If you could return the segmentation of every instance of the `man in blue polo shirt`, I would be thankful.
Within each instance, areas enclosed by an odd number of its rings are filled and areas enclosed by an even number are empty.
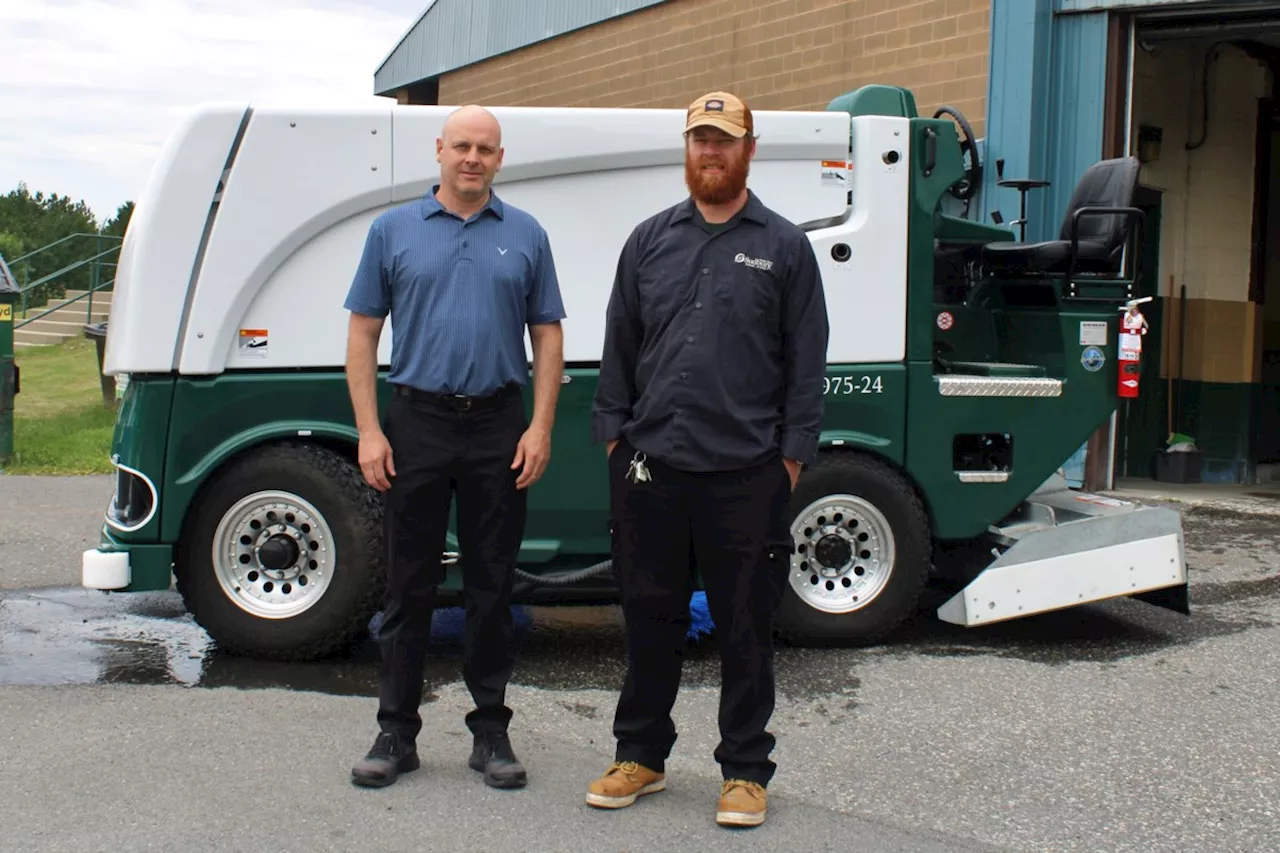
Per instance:
[[[465,719],[475,739],[469,763],[493,787],[523,787],[527,777],[506,736],[512,713],[504,701],[513,662],[510,599],[514,566],[524,529],[527,488],[540,478],[550,459],[550,439],[563,368],[561,321],[565,315],[547,234],[531,215],[503,202],[489,189],[503,159],[500,125],[489,111],[471,105],[450,114],[436,143],[441,183],[420,200],[383,213],[372,223],[345,305],[350,312],[347,376],[359,437],[359,463],[367,482],[384,495],[388,589],[378,639],[382,652],[378,737],[370,751],[351,770],[355,784],[384,787],[420,765],[416,749],[425,657],[437,587],[444,577],[442,562],[450,507],[455,491],[467,617],[464,677],[476,706]],[[391,401],[380,425],[375,388],[378,345],[386,316],[391,315]],[[523,345],[527,326],[534,354],[532,417],[526,417],[521,390],[530,376]]]

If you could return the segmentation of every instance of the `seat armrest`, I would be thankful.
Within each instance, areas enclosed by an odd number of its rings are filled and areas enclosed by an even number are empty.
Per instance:
[[[1070,242],[1067,273],[1067,280],[1070,281],[1074,275],[1078,252],[1078,229],[1080,219],[1086,216],[1123,215],[1126,221],[1136,220],[1138,227],[1130,230],[1125,243],[1132,241],[1135,249],[1137,245],[1136,235],[1145,228],[1145,214],[1141,209],[1133,207],[1085,206],[1072,211],[1069,227]],[[1137,261],[1135,256],[1132,260],[1135,274]]]

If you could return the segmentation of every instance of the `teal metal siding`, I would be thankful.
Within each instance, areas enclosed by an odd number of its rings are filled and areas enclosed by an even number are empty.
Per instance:
[[[386,95],[403,86],[411,84],[613,18],[629,14],[671,0],[433,0],[416,23],[402,38],[375,73],[374,94]]]
[[[982,217],[987,218],[993,210],[999,210],[1007,223],[1018,217],[1019,197],[1015,190],[997,187],[996,159],[1003,159],[1005,178],[1044,178],[1049,171],[1047,161],[1049,151],[1044,132],[1048,125],[1049,106],[1048,101],[1051,48],[1051,11],[1046,0],[992,0],[991,36],[982,207]],[[1042,217],[1035,211],[1043,191],[1032,191],[1028,196],[1028,217],[1034,223]]]
[[[1108,16],[1104,13],[1055,16],[1052,28],[1053,47],[1051,80],[1048,178],[1052,185],[1040,191],[1043,197],[1042,228],[1036,231],[1037,239],[1056,238],[1067,205],[1078,181],[1088,167],[1097,162],[1102,157],[1106,81]]]
[[[1026,240],[1033,241],[1056,238],[1071,193],[1084,170],[1102,156],[1107,33],[1107,13],[1053,14],[1055,0],[993,0],[991,60],[988,95],[987,152],[984,174],[984,214],[998,208],[1007,222],[1018,217],[1019,194],[1014,190],[996,187],[995,160],[1005,159],[1004,177],[1049,179],[1052,186],[1028,192]]]

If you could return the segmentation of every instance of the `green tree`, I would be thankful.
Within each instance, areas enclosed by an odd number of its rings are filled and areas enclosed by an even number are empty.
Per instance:
[[[71,197],[40,192],[32,193],[23,182],[17,188],[0,197],[0,233],[8,234],[20,244],[22,252],[11,257],[6,253],[11,271],[18,282],[32,282],[87,258],[111,246],[116,241],[106,242],[100,248],[97,240],[82,237],[67,241],[27,260],[13,261],[23,253],[29,253],[73,234],[96,234],[99,230],[98,222],[92,211],[83,201],[73,201]],[[49,299],[61,297],[67,289],[86,289],[91,283],[91,269],[87,265],[63,275],[28,295],[28,305],[40,306]],[[111,277],[108,267],[105,281]],[[113,255],[104,260],[115,260]]]
[[[15,234],[6,231],[0,230],[0,256],[9,261],[20,256],[25,253],[25,248],[22,239]]]
[[[134,209],[134,202],[130,200],[121,205],[113,218],[108,220],[102,227],[102,234],[123,238],[125,234]]]

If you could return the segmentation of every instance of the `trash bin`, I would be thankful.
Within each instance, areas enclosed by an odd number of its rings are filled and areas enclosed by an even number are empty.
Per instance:
[[[107,332],[107,322],[93,324],[85,324],[84,329],[84,336],[88,339],[94,340],[96,345],[97,359],[103,401],[106,408],[114,409],[117,403],[115,378],[103,373],[104,356]]]
[[[0,255],[0,464],[7,463],[14,453],[14,402],[20,388],[18,367],[14,357],[14,304],[20,296],[20,292],[3,257]]]

